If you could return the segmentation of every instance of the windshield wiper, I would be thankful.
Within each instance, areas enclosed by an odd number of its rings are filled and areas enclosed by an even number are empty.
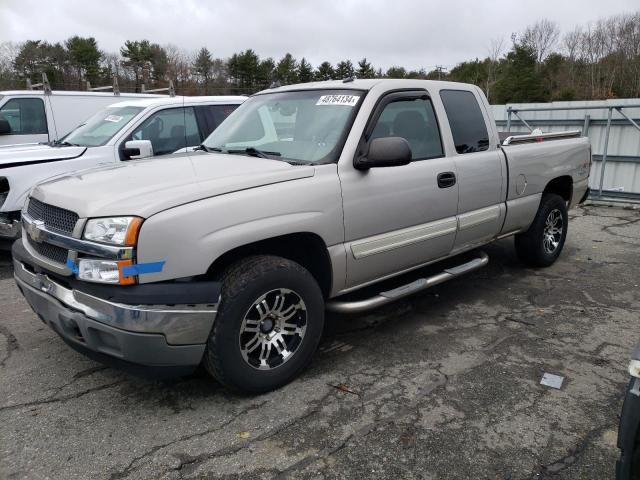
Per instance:
[[[227,150],[227,153],[232,154],[243,153],[252,156],[269,159],[271,155],[272,156],[280,157],[282,153],[273,151],[265,151],[257,149],[253,147],[248,147],[244,149],[239,149]]]
[[[50,144],[53,146],[80,146],[80,145],[68,142],[68,141],[55,140]]]
[[[193,149],[195,151],[203,151],[211,153],[212,152],[226,152],[223,148],[219,147],[211,147],[207,146],[203,143]]]

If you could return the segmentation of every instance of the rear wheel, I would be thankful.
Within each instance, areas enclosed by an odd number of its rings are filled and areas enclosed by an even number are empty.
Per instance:
[[[518,256],[523,263],[535,267],[547,267],[554,263],[560,254],[564,245],[567,233],[568,220],[567,207],[564,199],[556,194],[544,194],[533,222],[527,231],[515,236],[515,246]]]
[[[204,359],[204,365],[211,374],[227,387],[249,393],[261,393],[280,387],[295,378],[309,363],[321,337],[324,321],[324,300],[317,282],[307,270],[295,262],[275,256],[257,256],[241,260],[227,270],[224,275],[220,307],[209,339]]]

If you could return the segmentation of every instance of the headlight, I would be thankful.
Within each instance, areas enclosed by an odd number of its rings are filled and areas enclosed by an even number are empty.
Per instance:
[[[83,280],[102,283],[118,284],[120,280],[120,276],[118,262],[114,261],[80,259],[78,263],[78,271],[77,278]]]
[[[124,276],[122,269],[132,265],[132,260],[122,260],[118,261],[94,259],[79,259],[77,266],[77,279],[98,283],[116,284],[123,285],[130,285],[135,283],[135,276]]]
[[[130,246],[134,246],[137,241],[137,237],[140,226],[142,223],[142,219],[138,217],[112,217],[108,218],[100,218],[87,220],[84,230],[83,238],[92,241],[117,245]]]

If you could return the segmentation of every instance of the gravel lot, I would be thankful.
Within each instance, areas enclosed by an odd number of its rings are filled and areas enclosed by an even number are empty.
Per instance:
[[[185,479],[355,478],[406,479],[613,479],[618,416],[627,380],[626,365],[631,349],[640,338],[640,212],[613,208],[586,207],[573,211],[567,245],[559,261],[548,270],[525,269],[517,261],[509,239],[485,248],[492,260],[487,268],[366,315],[329,318],[328,332],[310,369],[298,380],[279,391],[256,397],[234,396],[201,373],[170,383],[140,379],[102,366],[73,351],[37,319],[14,287],[8,255],[0,255],[0,477],[45,479]],[[538,385],[544,371],[566,377],[561,391]]]

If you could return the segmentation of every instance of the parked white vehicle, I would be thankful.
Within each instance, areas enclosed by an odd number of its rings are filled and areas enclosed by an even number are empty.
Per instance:
[[[100,92],[60,91],[54,91],[47,93],[41,90],[25,90],[23,91],[0,91],[0,146],[30,143],[50,142],[60,139],[95,113],[116,102],[138,99],[165,98],[167,95],[122,93],[117,96],[112,93]]]
[[[240,96],[174,97],[165,97],[121,102],[111,105],[99,112],[56,143],[46,144],[7,146],[0,148],[0,240],[12,240],[19,236],[20,211],[29,192],[34,185],[48,179],[102,165],[190,150],[198,147],[201,143],[246,97]]]

